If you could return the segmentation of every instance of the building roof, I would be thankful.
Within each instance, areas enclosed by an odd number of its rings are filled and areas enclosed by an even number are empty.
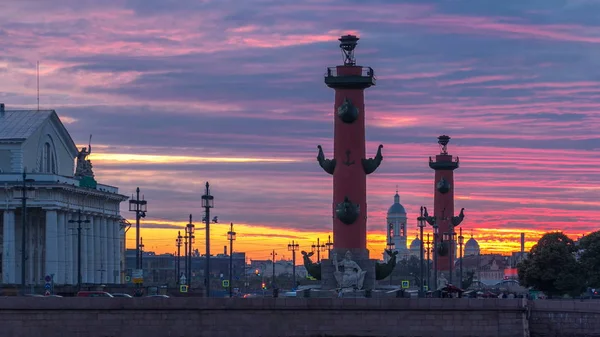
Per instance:
[[[406,215],[406,211],[404,207],[400,202],[400,198],[398,193],[396,190],[396,194],[394,196],[394,203],[388,210],[388,216],[393,214],[396,215]]]
[[[465,244],[465,248],[466,250],[471,249],[475,250],[475,249],[479,250],[479,248],[480,248],[478,243],[472,236]]]
[[[30,110],[12,111],[6,110],[4,116],[0,117],[0,140],[24,140],[30,137],[37,129],[41,127],[44,123],[54,112],[53,110]]]
[[[77,153],[77,148],[69,133],[54,110],[5,110],[3,115],[0,115],[0,142],[5,141],[12,142],[10,141],[21,142],[26,140],[31,136],[39,129],[44,126],[45,123],[49,118],[53,123],[68,149],[75,156]]]
[[[418,236],[411,242],[410,246],[410,250],[419,250],[421,246],[421,241]]]

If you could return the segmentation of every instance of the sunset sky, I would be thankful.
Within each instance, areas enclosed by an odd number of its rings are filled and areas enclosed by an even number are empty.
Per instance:
[[[205,182],[210,181],[220,224],[212,225],[212,254],[222,252],[230,221],[238,234],[234,250],[245,251],[252,258],[268,258],[272,248],[278,251],[277,259],[291,257],[286,245],[294,239],[306,251],[317,237],[326,240],[331,231],[332,179],[316,164],[317,145],[321,143],[328,158],[333,152],[333,91],[323,84],[325,69],[343,62],[337,40],[341,34],[354,33],[361,38],[356,53],[359,65],[374,67],[378,85],[366,91],[367,152],[371,157],[382,142],[384,160],[378,171],[368,177],[369,245],[372,257],[380,257],[385,244],[385,215],[398,185],[401,201],[409,214],[410,240],[415,236],[419,206],[433,207],[433,172],[428,166],[428,157],[439,153],[436,137],[445,133],[452,137],[448,152],[460,157],[461,168],[455,171],[456,209],[465,208],[466,217],[462,225],[466,234],[473,232],[486,253],[518,250],[520,232],[526,232],[528,249],[545,231],[562,230],[573,237],[598,229],[600,214],[600,47],[599,2],[591,0],[437,0],[388,1],[328,0],[5,0],[0,2],[0,100],[10,109],[36,107],[36,61],[40,62],[40,108],[55,109],[77,144],[84,145],[92,133],[94,174],[100,183],[117,186],[128,196],[139,186],[149,204],[142,231],[146,250],[174,253],[176,236],[191,212],[198,221],[202,218],[201,199]],[[133,222],[134,216],[123,202],[121,214]],[[204,232],[197,233],[196,247],[203,251]],[[128,231],[128,245],[134,246],[135,231]]]

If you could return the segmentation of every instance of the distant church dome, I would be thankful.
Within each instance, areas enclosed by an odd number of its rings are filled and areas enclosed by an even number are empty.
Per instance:
[[[479,255],[480,253],[480,247],[477,241],[473,238],[473,234],[471,234],[471,238],[466,242],[464,248],[464,252],[465,256],[474,255]]]
[[[421,246],[421,241],[418,236],[411,242],[410,246],[410,250],[412,251],[414,250],[419,251]]]
[[[404,207],[400,202],[400,197],[398,193],[398,191],[397,190],[394,196],[394,203],[388,210],[388,216],[395,215],[406,215],[406,211]]]

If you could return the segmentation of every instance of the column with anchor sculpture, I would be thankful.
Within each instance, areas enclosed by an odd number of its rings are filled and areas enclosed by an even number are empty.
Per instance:
[[[362,261],[368,260],[367,233],[366,176],[372,173],[379,167],[383,158],[381,152],[383,145],[379,145],[375,158],[367,158],[365,146],[365,115],[364,90],[376,84],[373,68],[357,66],[354,51],[359,39],[352,35],[346,35],[339,39],[344,61],[343,65],[328,68],[325,77],[325,84],[335,90],[334,119],[334,138],[333,159],[327,159],[323,147],[318,144],[318,154],[317,159],[319,164],[325,172],[333,176],[333,202],[332,206],[333,228],[333,253],[341,258],[351,258],[360,265]],[[366,283],[374,283],[374,262],[368,262],[373,268],[361,265],[366,272],[366,280],[373,278],[373,282],[364,281]],[[331,260],[327,259],[322,262],[332,264]]]
[[[440,154],[436,155],[434,159],[429,157],[429,167],[435,171],[434,180],[434,215],[430,216],[425,207],[425,216],[430,225],[437,227],[438,234],[434,241],[434,247],[432,250],[434,254],[435,268],[436,274],[440,272],[440,278],[447,278],[448,283],[458,283],[453,277],[454,263],[456,259],[456,244],[454,237],[455,228],[461,224],[464,218],[464,208],[462,208],[458,216],[454,216],[454,195],[455,191],[454,170],[459,169],[459,157],[454,160],[453,156],[448,153],[447,146],[451,138],[445,134],[438,137],[438,143],[440,147]]]

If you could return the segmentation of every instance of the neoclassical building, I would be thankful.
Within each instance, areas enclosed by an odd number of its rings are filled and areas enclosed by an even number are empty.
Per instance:
[[[86,159],[92,148],[78,149],[54,110],[5,110],[4,104],[0,104],[0,223],[1,263],[0,268],[2,284],[22,284],[22,274],[24,269],[25,284],[43,284],[46,275],[51,275],[55,284],[77,285],[78,255],[78,221],[81,211],[81,220],[90,220],[81,224],[81,255],[82,283],[91,284],[123,283],[125,228],[120,212],[120,203],[128,199],[119,193],[118,188],[95,183],[90,161]],[[23,186],[26,186],[26,215],[24,220],[22,206]]]

